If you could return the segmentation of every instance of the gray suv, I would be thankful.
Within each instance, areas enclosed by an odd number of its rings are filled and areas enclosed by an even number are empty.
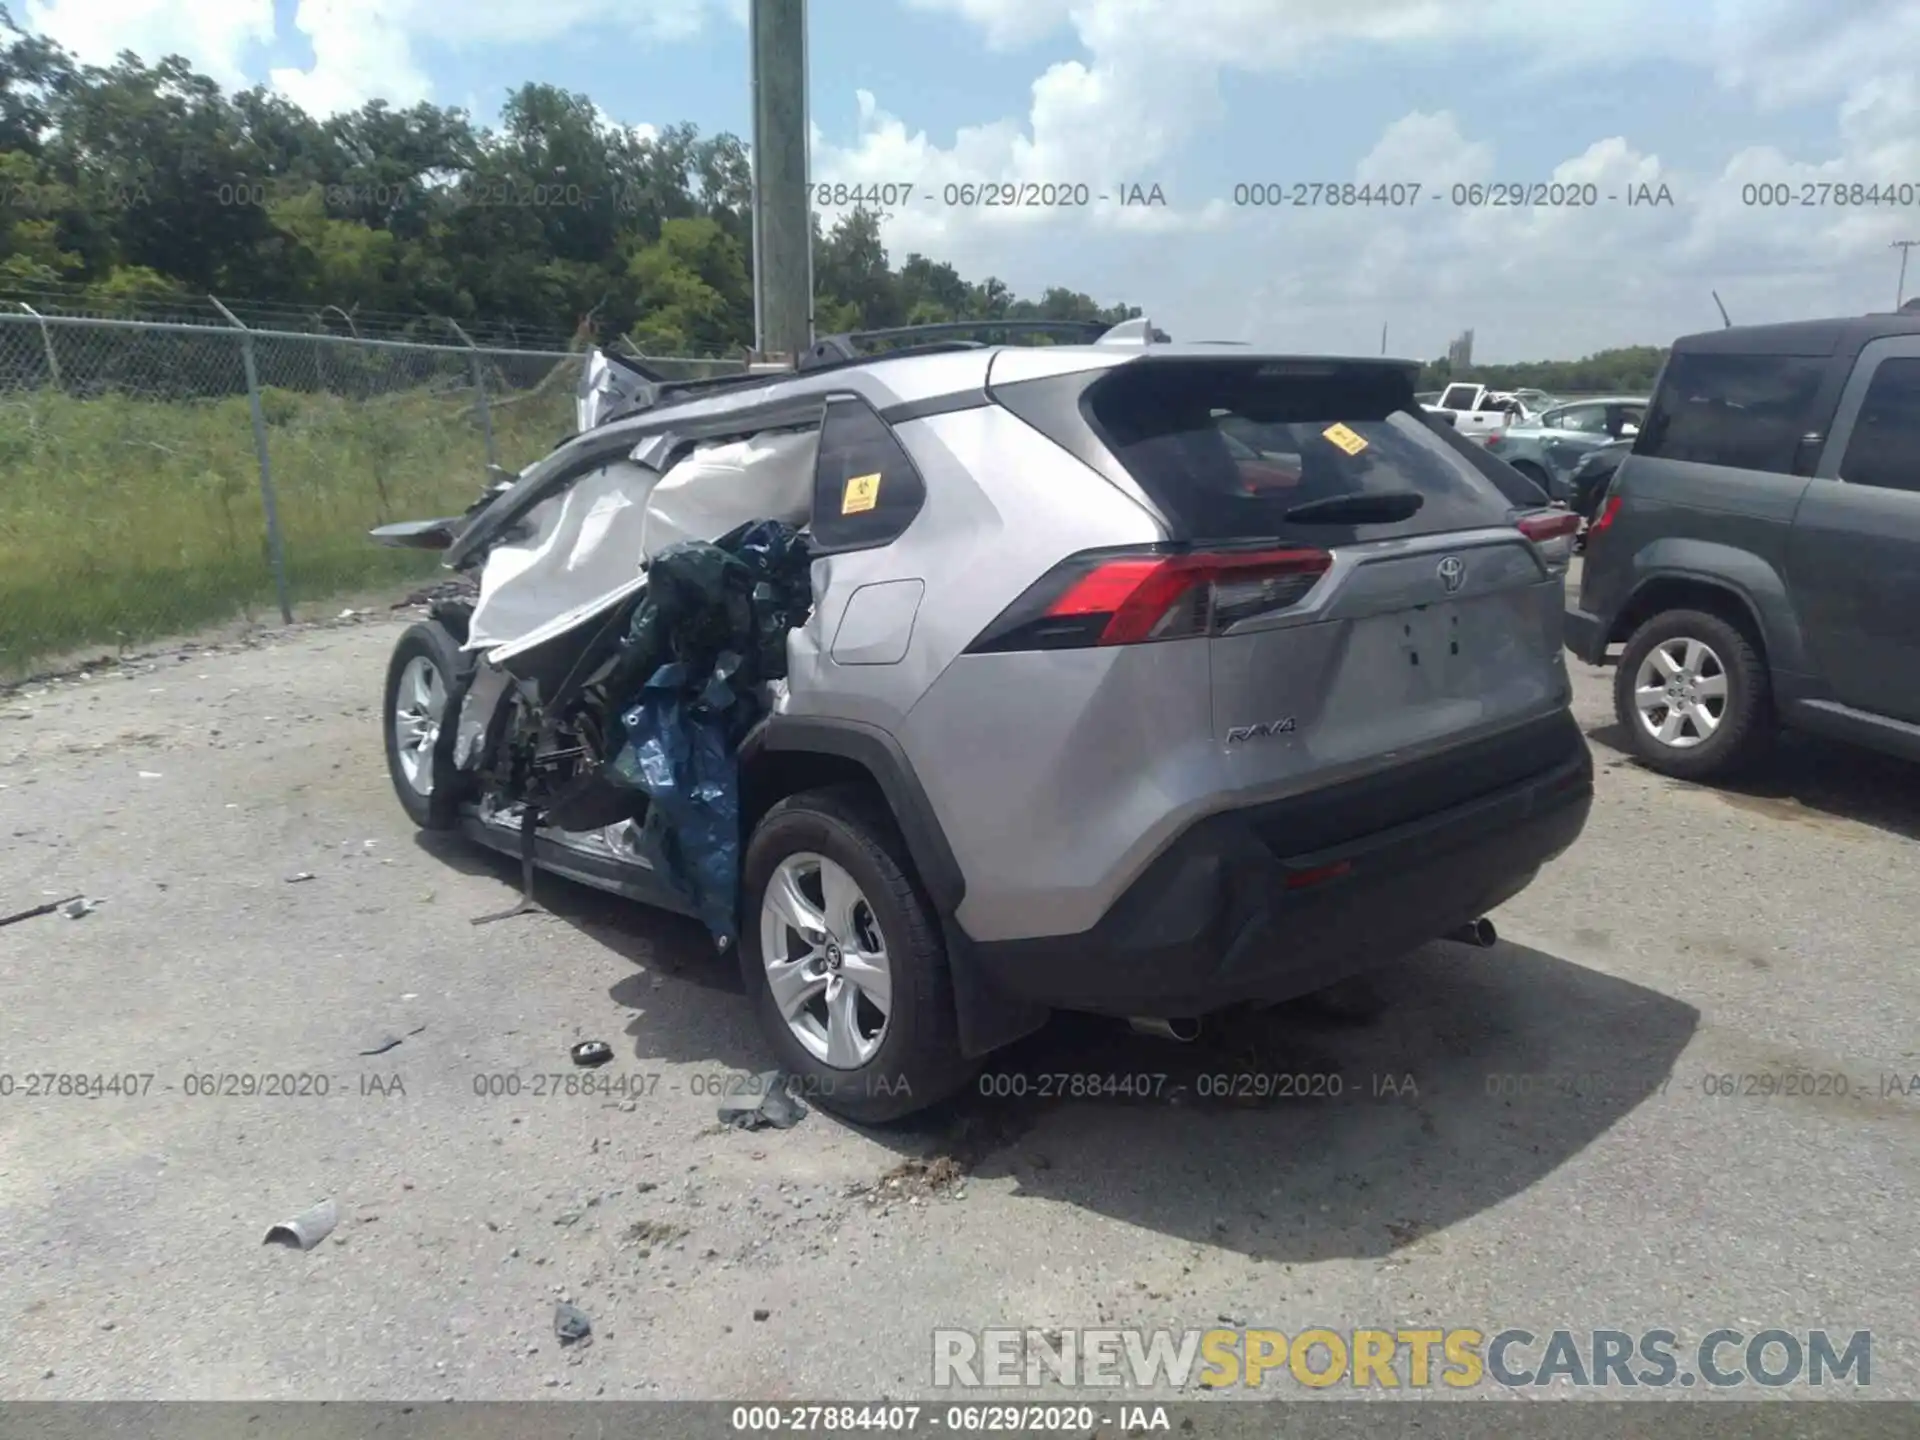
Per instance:
[[[596,638],[621,633],[644,557],[600,540],[639,513],[708,516],[667,527],[722,529],[784,507],[810,548],[811,610],[798,615],[765,716],[739,744],[739,964],[779,1061],[822,1103],[858,1119],[884,1119],[925,1106],[967,1082],[979,1057],[1036,1029],[1054,1008],[1098,1012],[1181,1037],[1208,1012],[1315,993],[1438,937],[1489,940],[1484,914],[1520,892],[1582,832],[1592,798],[1592,759],[1573,717],[1563,649],[1564,580],[1551,551],[1575,523],[1493,458],[1424,416],[1413,394],[1416,364],[1174,344],[1140,325],[1046,347],[895,337],[879,356],[835,336],[787,373],[672,386],[627,375],[636,403],[574,436],[460,520],[390,527],[389,540],[443,549],[454,567],[478,570],[489,625],[453,606],[402,636],[387,674],[388,768],[408,813],[592,885],[690,914],[619,815],[564,822],[529,799],[528,777],[595,765],[632,695],[603,693],[620,657]]]
[[[1613,688],[1617,715],[1640,759],[1665,774],[1697,779],[1724,774],[1756,756],[1781,723],[1920,759],[1920,313],[1899,313],[1719,330],[1677,340],[1657,386],[1648,421],[1613,478],[1589,529],[1578,605],[1568,616],[1568,646],[1588,663],[1603,664],[1611,645],[1624,643]]]

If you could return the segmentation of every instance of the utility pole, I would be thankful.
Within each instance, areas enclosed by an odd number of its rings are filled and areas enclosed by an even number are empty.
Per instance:
[[[1388,323],[1383,322],[1380,355],[1385,356],[1387,352]]]
[[[1897,249],[1901,252],[1895,307],[1895,311],[1899,310],[1904,302],[1904,279],[1907,266],[1908,252],[1920,242],[1912,239],[1894,241],[1890,247]]]
[[[763,355],[797,356],[812,343],[812,277],[806,0],[751,0],[750,27],[753,117],[752,140],[752,231],[756,349]]]

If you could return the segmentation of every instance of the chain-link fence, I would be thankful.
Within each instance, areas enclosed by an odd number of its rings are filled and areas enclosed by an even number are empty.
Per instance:
[[[244,328],[0,312],[0,679],[83,649],[121,647],[244,616],[287,619],[305,607],[432,574],[433,556],[372,545],[366,531],[381,523],[459,513],[479,494],[490,463],[516,472],[572,431],[580,355],[566,352],[415,343]],[[648,358],[647,364],[675,377],[737,372],[742,362]]]

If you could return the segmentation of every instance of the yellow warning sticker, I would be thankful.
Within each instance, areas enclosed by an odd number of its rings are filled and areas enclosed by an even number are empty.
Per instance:
[[[1356,456],[1368,447],[1368,442],[1353,430],[1341,423],[1335,423],[1322,431],[1323,437],[1350,456]]]
[[[843,496],[842,515],[849,515],[871,511],[876,507],[881,477],[879,472],[849,478],[846,482]]]

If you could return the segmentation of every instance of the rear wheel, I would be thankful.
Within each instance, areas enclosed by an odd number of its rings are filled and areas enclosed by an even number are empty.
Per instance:
[[[1747,637],[1723,618],[1703,611],[1677,610],[1655,615],[1630,636],[1616,671],[1614,689],[1616,717],[1627,732],[1633,752],[1652,769],[1679,779],[1700,780],[1730,773],[1754,759],[1772,736],[1769,677],[1764,663]]]
[[[457,774],[442,757],[439,742],[454,681],[460,666],[460,651],[452,635],[437,622],[416,623],[403,633],[391,656],[385,687],[384,722],[386,756],[391,780],[400,803],[417,826],[437,830],[453,828],[458,818]]]
[[[743,864],[742,976],[760,1021],[784,1068],[799,1080],[802,1096],[857,1122],[882,1122],[923,1109],[961,1088],[972,1070],[959,1049],[952,988],[940,926],[910,873],[902,844],[889,821],[856,789],[809,791],[777,803],[755,828]]]

